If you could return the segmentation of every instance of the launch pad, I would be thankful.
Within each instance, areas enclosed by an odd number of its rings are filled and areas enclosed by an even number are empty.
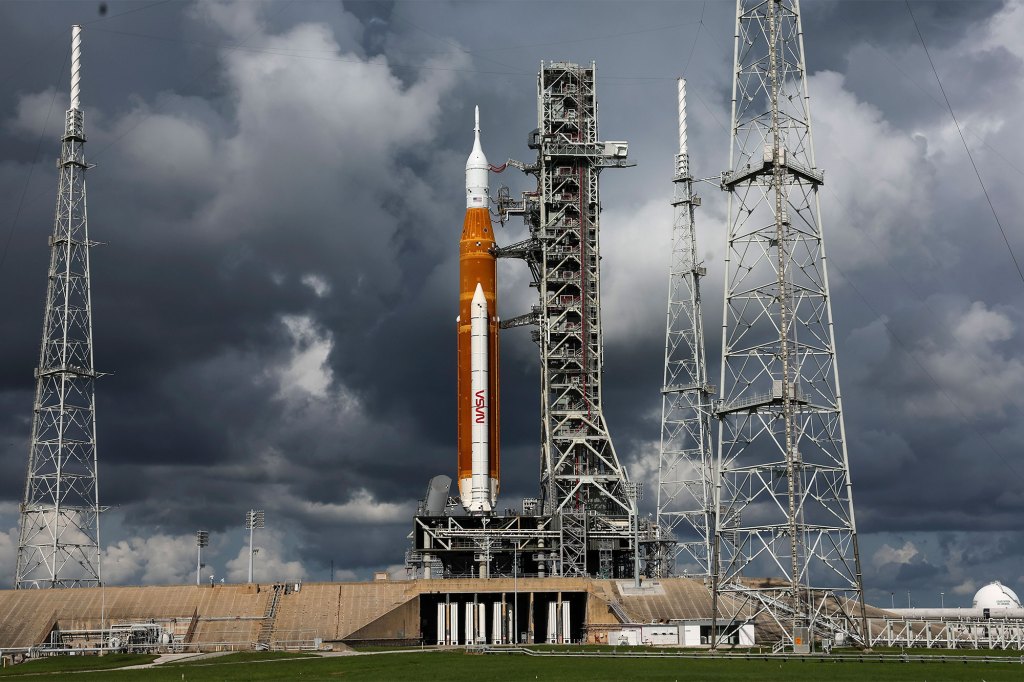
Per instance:
[[[630,482],[618,459],[602,410],[603,340],[600,297],[599,178],[602,169],[628,167],[626,142],[603,142],[598,138],[595,65],[543,62],[538,77],[538,128],[529,134],[529,147],[538,153],[534,164],[510,160],[500,167],[488,165],[481,149],[478,119],[474,147],[467,163],[467,222],[489,197],[486,171],[501,172],[510,165],[536,178],[538,188],[513,201],[506,187],[499,190],[496,202],[500,219],[521,215],[529,228],[528,240],[498,248],[484,229],[460,242],[460,303],[472,299],[474,285],[484,292],[494,290],[494,260],[513,257],[526,262],[540,299],[529,313],[500,322],[502,330],[535,324],[533,336],[539,347],[541,374],[541,431],[539,498],[524,500],[522,511],[497,515],[487,486],[497,495],[497,361],[491,354],[499,346],[483,322],[479,328],[479,352],[469,352],[470,327],[464,323],[473,313],[460,308],[459,365],[459,499],[448,504],[426,503],[429,513],[417,515],[407,564],[411,574],[425,577],[560,576],[623,578],[640,576],[641,537],[649,545],[657,534],[636,514],[641,485]],[[493,310],[495,294],[483,311]],[[487,268],[477,262],[489,255]]]

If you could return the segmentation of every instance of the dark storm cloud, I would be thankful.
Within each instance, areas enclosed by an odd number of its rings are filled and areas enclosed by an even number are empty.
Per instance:
[[[93,252],[97,368],[114,372],[98,384],[102,497],[111,510],[106,533],[122,580],[182,580],[189,562],[155,572],[142,560],[162,546],[189,547],[187,534],[202,526],[216,532],[211,562],[219,573],[237,570],[243,510],[255,505],[268,511],[267,554],[284,570],[325,578],[329,561],[357,576],[402,561],[408,518],[430,475],[453,471],[456,251],[462,216],[462,176],[475,104],[481,104],[485,148],[492,162],[532,158],[524,139],[536,123],[535,72],[541,58],[598,62],[602,137],[629,140],[636,167],[602,177],[606,356],[605,413],[621,459],[647,479],[647,506],[654,505],[666,280],[676,76],[689,57],[691,156],[701,178],[725,169],[734,10],[731,2],[704,3],[562,3],[274,3],[145,5],[113,2],[103,20],[86,26],[85,98],[87,115],[91,236],[108,244]],[[968,598],[974,581],[1017,579],[1023,549],[1014,525],[1024,507],[1012,470],[1021,440],[1020,290],[945,113],[903,2],[803,3],[818,160],[828,173],[824,207],[851,457],[869,588],[876,601],[900,586],[955,586]],[[12,208],[20,197],[49,102],[55,102],[0,280],[10,292],[0,325],[5,352],[0,359],[0,495],[9,506],[21,496],[56,175],[52,167],[66,96],[67,25],[96,18],[89,3],[0,5],[7,31],[0,61],[20,67],[0,73],[0,201]],[[987,22],[1005,3],[914,3],[914,12],[986,170],[995,205],[1011,216],[1020,175],[1004,162],[1024,154],[1012,123],[1021,61],[1011,42],[989,37]],[[537,493],[537,350],[525,328],[502,335],[502,507]],[[713,185],[700,184],[699,246],[710,270],[704,289],[709,376],[717,384],[725,199]],[[517,316],[535,301],[522,262],[500,263],[501,317]],[[511,169],[491,182],[525,190],[530,181]],[[505,244],[525,236],[518,219],[497,231]],[[991,538],[972,550],[970,528],[985,529]]]
[[[886,47],[899,47],[916,44],[918,36],[905,2],[901,0],[820,0],[803,3],[803,25],[806,35],[828,35],[828,40],[807,41],[807,59],[814,69],[845,70],[851,46],[864,43]],[[934,48],[940,49],[958,43],[972,27],[995,14],[1006,4],[1004,0],[982,0],[973,2],[929,1],[914,0],[911,4],[914,18],[931,41]]]
[[[853,433],[851,449],[862,454],[856,476],[866,530],[884,530],[897,515],[903,528],[916,529],[926,528],[1009,530],[1016,527],[1021,504],[1020,487],[1022,471],[1014,456],[1022,431],[1016,419],[1021,407],[1019,393],[1022,371],[1007,333],[1021,322],[1011,310],[991,310],[953,298],[932,297],[922,306],[907,306],[900,317],[859,336],[864,345],[846,357],[853,362],[846,388],[876,395],[876,401],[854,401],[847,413],[848,422],[873,425],[874,429]],[[885,431],[873,430],[888,423]]]

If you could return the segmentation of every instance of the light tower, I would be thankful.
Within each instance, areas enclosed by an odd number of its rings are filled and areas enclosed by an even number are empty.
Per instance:
[[[90,241],[87,227],[83,114],[80,108],[81,55],[81,27],[72,27],[71,103],[66,115],[59,169],[59,184],[53,233],[49,241],[51,252],[39,364],[34,373],[37,379],[26,487],[20,514],[20,531],[15,588],[100,586],[99,517],[94,381],[100,375],[94,370],[90,281]]]
[[[697,567],[695,574],[710,575],[710,539],[713,533],[711,510],[712,465],[711,418],[713,388],[707,382],[701,303],[700,282],[707,270],[697,259],[694,210],[701,202],[693,193],[688,153],[684,78],[678,80],[679,145],[673,182],[675,186],[673,204],[675,213],[672,231],[668,296],[662,420],[657,501],[657,518],[659,535],[652,572],[659,576],[673,575],[679,558]]]
[[[201,569],[205,566],[202,562],[202,549],[209,545],[209,532],[204,530],[198,530],[196,533],[197,559],[197,574],[196,583],[198,587],[201,583]]]
[[[728,192],[729,216],[723,324],[719,439],[715,465],[715,556],[712,563],[715,609],[736,602],[770,619],[797,651],[805,650],[815,634],[842,632],[862,641],[865,628],[863,594],[849,466],[846,447],[818,193],[823,177],[814,160],[799,0],[737,0],[730,167],[722,176],[722,188]],[[727,594],[743,597],[736,601],[721,598]]]
[[[253,583],[254,563],[254,557],[258,549],[253,547],[254,533],[254,529],[261,529],[265,528],[265,511],[252,509],[246,512],[245,523],[245,527],[248,531],[249,539],[248,578],[248,583]]]
[[[556,560],[562,576],[580,576],[611,571],[614,554],[630,574],[630,528],[637,511],[624,486],[629,479],[618,459],[603,415],[603,342],[600,299],[599,176],[602,168],[627,166],[627,142],[600,142],[597,123],[596,68],[565,62],[542,63],[538,78],[538,129],[531,134],[529,146],[539,153],[535,164],[508,162],[538,178],[537,192],[524,194],[524,201],[514,208],[504,189],[499,195],[499,207],[506,213],[523,213],[530,228],[530,239],[495,251],[497,256],[524,258],[530,267],[540,300],[531,313],[502,322],[502,328],[537,323],[535,337],[541,350],[541,502],[543,514],[556,519],[559,532]],[[588,554],[593,550],[598,562],[588,564]]]

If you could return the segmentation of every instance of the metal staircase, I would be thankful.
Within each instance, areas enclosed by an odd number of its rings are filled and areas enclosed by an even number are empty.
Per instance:
[[[274,584],[272,593],[269,597],[258,636],[255,648],[259,650],[268,650],[270,647],[270,643],[277,612],[277,607],[285,586],[282,584]]]

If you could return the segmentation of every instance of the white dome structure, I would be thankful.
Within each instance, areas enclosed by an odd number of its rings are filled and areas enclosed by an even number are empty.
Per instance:
[[[976,593],[973,603],[973,608],[984,609],[988,609],[992,611],[1010,609],[1021,609],[1021,604],[1019,598],[1011,589],[1003,585],[999,581],[995,581],[984,586]]]

